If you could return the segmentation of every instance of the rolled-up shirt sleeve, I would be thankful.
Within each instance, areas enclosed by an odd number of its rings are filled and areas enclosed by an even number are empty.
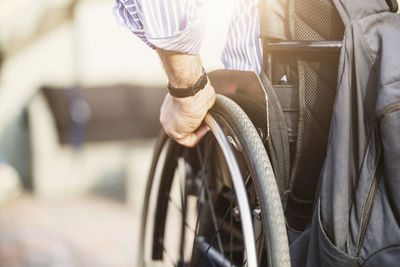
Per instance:
[[[116,0],[114,11],[114,15],[116,16],[118,23],[134,33],[148,45],[153,48],[157,47],[162,49],[190,54],[198,54],[203,37],[205,28],[206,12],[206,0]]]

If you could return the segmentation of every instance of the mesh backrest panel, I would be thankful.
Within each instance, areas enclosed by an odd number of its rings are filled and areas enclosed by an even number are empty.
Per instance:
[[[293,200],[297,200],[304,204],[313,202],[320,172],[322,168],[326,153],[326,149],[331,117],[336,93],[338,61],[339,55],[335,54],[312,52],[304,52],[288,49],[288,51],[273,51],[266,45],[264,55],[271,55],[265,58],[265,63],[266,70],[271,69],[270,79],[274,85],[279,84],[282,76],[286,75],[289,85],[294,87],[298,86],[299,92],[299,117],[296,148],[295,153],[291,150],[293,157],[291,164],[290,187],[285,189],[290,189]],[[286,0],[290,2],[287,4],[288,12],[284,12],[285,16],[281,16],[286,23],[288,31],[287,41],[342,41],[344,32],[344,26],[332,0]],[[268,23],[261,28],[267,33]],[[268,16],[268,11],[264,10],[261,16]],[[265,35],[266,43],[269,42],[267,34]],[[261,0],[269,3],[275,0]],[[268,63],[271,58],[271,67]],[[279,3],[285,0],[280,0]]]
[[[338,54],[297,54],[300,100],[300,115],[296,154],[291,175],[291,183],[292,197],[297,200],[313,202],[319,176],[326,154],[326,149],[331,117],[336,93],[338,61]],[[343,40],[344,27],[332,0],[293,0],[290,17],[291,37],[297,41],[328,41]]]
[[[294,28],[291,35],[294,40],[316,41],[333,40],[342,40],[343,36],[344,26],[334,5],[332,0],[296,0],[294,3],[295,16],[294,17]]]
[[[292,174],[293,182],[292,192],[295,199],[309,200],[313,200],[320,172],[324,161],[331,118],[336,91],[337,70],[338,56],[323,56],[308,58],[305,61],[299,60],[299,75],[301,76],[299,87],[304,89],[300,96],[300,103],[303,120],[300,122],[298,144],[295,167]]]

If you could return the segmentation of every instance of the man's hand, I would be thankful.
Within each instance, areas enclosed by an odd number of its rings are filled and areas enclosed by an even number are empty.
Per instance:
[[[209,82],[208,82],[205,88],[192,97],[182,98],[176,98],[168,94],[165,98],[160,111],[160,121],[166,133],[172,138],[184,146],[191,147],[195,146],[209,130],[208,126],[202,123],[204,118],[208,111],[213,105],[215,101],[215,93],[214,89]]]
[[[209,130],[208,126],[202,124],[204,118],[208,111],[213,105],[215,101],[215,93],[214,89],[209,82],[204,88],[191,97],[181,98],[177,98],[167,94],[162,105],[160,113],[160,121],[166,133],[172,138],[182,145],[189,147],[194,147]],[[176,52],[157,49],[159,55],[162,62],[170,83],[173,87],[180,88],[184,88],[194,84],[199,79],[202,74],[202,67],[199,55],[189,55]]]

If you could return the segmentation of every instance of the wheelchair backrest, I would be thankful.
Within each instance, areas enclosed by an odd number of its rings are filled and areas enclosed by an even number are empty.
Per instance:
[[[309,221],[316,192],[320,173],[324,162],[331,119],[336,92],[339,53],[344,31],[343,23],[332,0],[261,0],[261,35],[263,39],[264,53],[264,62],[263,69],[271,82],[273,90],[279,100],[289,134],[290,168],[288,182],[285,189],[285,195],[286,213],[289,225],[295,228],[302,229]]]

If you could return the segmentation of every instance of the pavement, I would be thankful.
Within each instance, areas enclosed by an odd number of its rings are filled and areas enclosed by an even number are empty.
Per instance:
[[[0,267],[129,267],[136,266],[135,261],[136,257],[139,222],[138,209],[133,209],[115,200],[92,196],[83,196],[58,199],[39,199],[27,194],[22,195],[0,206]]]

